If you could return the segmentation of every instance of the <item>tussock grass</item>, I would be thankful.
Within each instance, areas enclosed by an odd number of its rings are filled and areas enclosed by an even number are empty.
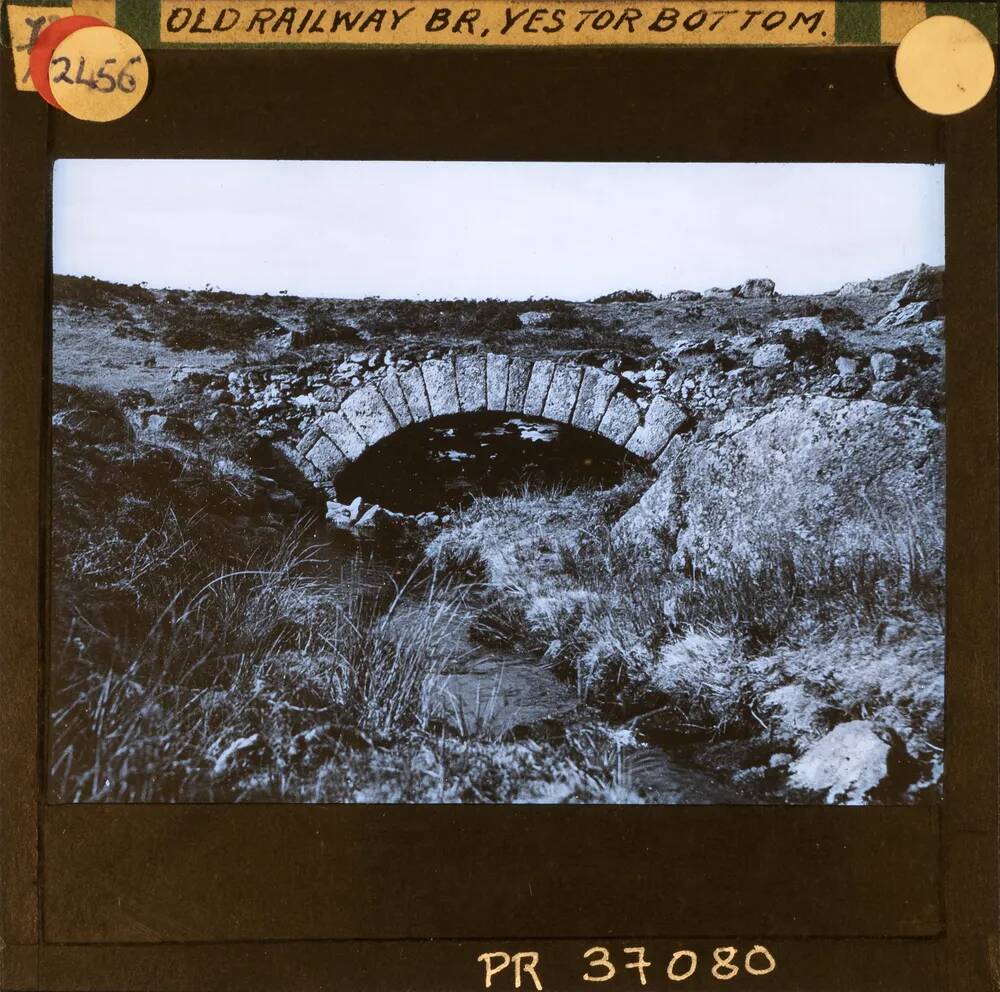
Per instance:
[[[533,649],[575,683],[579,697],[623,714],[635,713],[639,728],[712,739],[759,738],[792,752],[846,719],[870,719],[903,742],[932,782],[938,774],[942,733],[944,573],[942,520],[937,507],[920,506],[902,495],[898,505],[878,511],[869,505],[827,541],[760,527],[745,559],[732,558],[709,574],[692,567],[686,574],[670,569],[671,547],[641,551],[617,536],[603,509],[617,497],[555,490],[478,501],[461,513],[430,547],[442,559],[481,558],[490,590],[480,624],[494,637]]]
[[[97,391],[57,391],[58,420],[54,429],[50,767],[49,794],[54,801],[196,801],[229,800],[346,801],[603,801],[626,787],[599,731],[555,741],[506,740],[495,726],[496,693],[464,708],[448,693],[446,671],[455,661],[456,612],[467,608],[470,576],[481,585],[483,562],[473,556],[451,573],[423,562],[403,581],[375,586],[364,561],[345,565],[339,582],[331,580],[308,517],[279,529],[262,525],[253,494],[219,475],[209,458],[145,446],[137,439],[114,399]]]

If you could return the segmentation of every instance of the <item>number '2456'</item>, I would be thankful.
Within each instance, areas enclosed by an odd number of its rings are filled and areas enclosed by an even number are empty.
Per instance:
[[[62,63],[63,67],[59,73],[53,76],[51,80],[53,84],[60,83],[86,85],[98,92],[107,93],[118,91],[130,93],[136,89],[137,81],[129,70],[132,65],[143,60],[141,55],[131,57],[114,75],[107,70],[119,61],[113,57],[105,59],[95,74],[91,68],[90,76],[85,76],[86,68],[85,56],[80,55],[75,78],[70,76],[72,64],[68,57],[62,56],[52,59],[49,70],[54,70],[58,63]]]

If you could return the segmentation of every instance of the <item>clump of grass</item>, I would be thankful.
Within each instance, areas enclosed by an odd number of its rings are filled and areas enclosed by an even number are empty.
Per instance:
[[[849,622],[857,628],[873,629],[890,617],[913,619],[925,616],[943,618],[944,594],[943,520],[935,507],[922,505],[905,496],[898,498],[891,512],[866,505],[860,512],[854,528],[829,536],[829,540],[810,540],[764,529],[748,535],[746,555],[734,555],[703,574],[692,566],[676,600],[677,620],[686,626],[715,625],[740,633],[754,651]]]
[[[296,740],[320,719],[356,743],[384,746],[428,725],[442,668],[450,659],[446,617],[460,597],[432,586],[426,595],[434,609],[419,612],[402,630],[396,628],[399,593],[383,608],[361,594],[341,606],[324,605],[315,577],[315,560],[303,525],[248,560],[244,568],[215,575],[192,591],[179,587],[166,606],[147,626],[138,610],[127,628],[98,630],[83,612],[74,617],[58,665],[52,724],[53,781],[57,798],[77,800],[125,800],[239,798],[244,789],[280,797],[285,778],[301,774],[295,767]]]
[[[431,714],[441,673],[455,657],[450,630],[465,593],[447,583],[441,586],[435,573],[424,584],[421,608],[414,609],[406,600],[410,580],[398,587],[383,606],[379,597],[354,597],[348,610],[338,611],[331,626],[318,634],[335,665],[338,701],[344,717],[362,734],[375,741],[390,741],[402,731],[417,727],[424,729]]]

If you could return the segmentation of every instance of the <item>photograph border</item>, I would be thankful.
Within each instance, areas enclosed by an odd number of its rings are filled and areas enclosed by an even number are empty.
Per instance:
[[[481,987],[478,954],[498,946],[544,946],[576,960],[566,982],[578,982],[586,939],[735,938],[772,945],[784,964],[771,988],[821,987],[836,978],[848,988],[989,988],[997,888],[997,557],[996,96],[954,119],[930,118],[908,103],[891,80],[891,49],[771,51],[257,53],[159,52],[151,91],[139,112],[101,127],[48,112],[37,98],[14,94],[9,50],[0,66],[0,122],[5,132],[1,224],[8,278],[2,375],[4,634],[2,922],[4,988],[230,988],[294,983],[296,987]],[[409,158],[748,161],[943,161],[946,166],[947,648],[945,801],[940,807],[626,807],[47,805],[44,801],[44,586],[47,522],[49,315],[49,184],[52,159],[62,157]]]

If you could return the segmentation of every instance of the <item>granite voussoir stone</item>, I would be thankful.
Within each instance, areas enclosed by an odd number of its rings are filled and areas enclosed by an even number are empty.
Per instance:
[[[455,361],[457,389],[460,407],[463,412],[478,412],[486,409],[486,395],[487,379],[486,358],[482,355],[464,355],[458,357]]]
[[[640,423],[640,412],[637,404],[630,398],[619,392],[613,396],[603,417],[598,427],[597,432],[620,446],[624,447]]]
[[[512,413],[522,414],[526,396],[527,389],[533,366],[531,361],[516,357],[510,359],[508,370],[508,381],[505,410]]]
[[[423,375],[420,366],[415,366],[399,373],[398,377],[400,386],[408,407],[415,423],[429,419],[432,415],[427,391]]]
[[[367,445],[349,420],[339,410],[323,415],[317,423],[322,429],[324,434],[337,446],[347,459],[352,461],[359,457],[366,449]]]
[[[430,405],[431,416],[435,417],[459,413],[460,409],[455,368],[451,359],[431,359],[422,363],[421,367]]]
[[[348,461],[338,447],[327,436],[323,435],[311,446],[307,454],[307,462],[325,477],[329,478],[336,474]]]
[[[486,381],[487,409],[493,411],[504,411],[506,407],[510,361],[509,356],[492,353],[486,355]]]
[[[376,387],[397,421],[402,428],[413,423],[413,418],[397,373],[390,369],[376,382]]]
[[[578,398],[583,372],[581,366],[571,365],[556,365],[542,412],[544,417],[560,423],[569,423]]]
[[[398,430],[399,426],[385,400],[374,385],[369,384],[360,388],[347,397],[341,405],[340,411],[351,423],[367,444],[374,444]]]
[[[541,416],[555,369],[555,363],[550,360],[540,360],[534,362],[528,383],[522,412],[526,415],[533,416]]]
[[[644,459],[652,461],[665,449],[669,441],[685,423],[688,418],[684,410],[675,404],[661,396],[656,396],[652,401],[641,424],[635,431],[626,446],[627,450]]]
[[[606,411],[611,398],[620,383],[619,377],[595,368],[588,367],[584,369],[576,406],[572,418],[573,425],[589,431],[595,431]]]

